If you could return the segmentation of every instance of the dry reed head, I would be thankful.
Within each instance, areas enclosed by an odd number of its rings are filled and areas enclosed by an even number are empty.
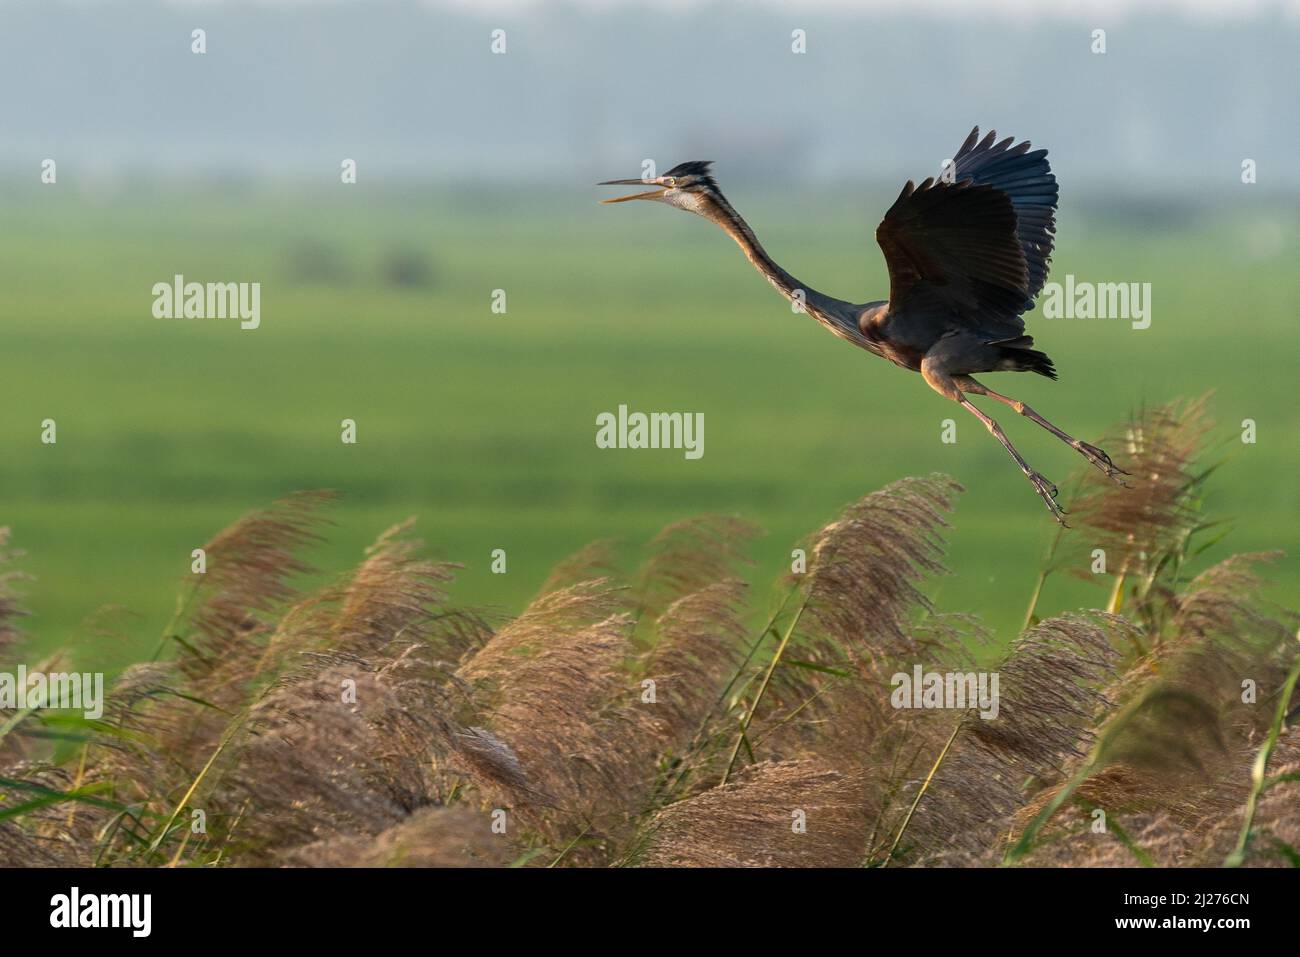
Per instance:
[[[1188,690],[1214,705],[1223,736],[1229,741],[1246,741],[1263,732],[1272,717],[1272,703],[1300,649],[1295,640],[1297,616],[1264,600],[1260,566],[1278,558],[1277,553],[1235,555],[1202,572],[1178,596],[1175,613],[1154,655],[1164,683]],[[1256,689],[1253,699],[1243,693],[1248,686]]]
[[[1235,554],[1206,570],[1193,579],[1178,596],[1170,641],[1179,644],[1210,641],[1222,645],[1228,650],[1253,656],[1290,645],[1297,619],[1295,614],[1266,604],[1261,595],[1265,582],[1258,570],[1261,565],[1273,563],[1282,557],[1282,552]]]
[[[741,569],[751,564],[746,550],[750,541],[759,534],[758,527],[734,516],[703,516],[674,523],[666,527],[652,539],[647,548],[649,556],[637,572],[633,592],[637,596],[638,612],[653,618],[678,599],[719,582],[735,578]]]
[[[382,533],[356,571],[341,583],[323,589],[285,614],[258,666],[265,675],[278,677],[250,707],[227,756],[213,775],[212,802],[226,825],[241,822],[230,853],[248,862],[267,862],[270,854],[313,841],[357,833],[378,834],[436,795],[442,770],[455,752],[453,717],[465,691],[454,680],[455,661],[465,651],[464,629],[447,626],[441,585],[452,577],[452,566],[418,558],[419,542],[405,537],[410,523],[399,524]]]
[[[316,841],[351,835],[375,835],[399,822],[426,800],[429,726],[401,706],[393,692],[363,660],[335,656],[323,662],[315,672],[282,680],[255,704],[209,779],[215,783],[194,795],[195,806],[209,807],[208,825],[238,864],[270,864],[275,854]]]
[[[538,597],[585,582],[599,579],[610,581],[616,580],[617,546],[613,539],[601,539],[589,543],[554,566],[538,592]]]
[[[299,492],[242,517],[204,545],[207,569],[194,586],[196,603],[178,660],[183,671],[199,684],[229,700],[229,689],[254,670],[272,629],[271,616],[294,595],[291,579],[312,570],[296,553],[304,546],[317,540],[321,508],[335,499],[333,492]]]
[[[630,694],[622,668],[631,653],[629,616],[615,615],[590,625],[552,632],[501,670],[499,661],[479,662],[476,655],[460,672],[460,677],[481,689],[476,697],[484,715],[483,724],[516,755],[529,789],[504,795],[516,807],[529,813],[529,820],[551,835],[576,833],[595,817],[622,814],[631,773],[624,763],[627,756],[605,746],[601,717],[620,696]],[[492,669],[490,683],[482,683],[486,666]]]
[[[909,762],[892,817],[891,835],[897,831],[899,820],[925,786],[895,854],[905,863],[951,866],[988,865],[1006,823],[1026,804],[1026,787],[1058,782],[1072,759],[1090,745],[1088,730],[1109,704],[1100,689],[1113,679],[1118,665],[1117,636],[1132,626],[1115,616],[1094,613],[1090,615],[1073,614],[1043,621],[1016,640],[1004,661],[994,668],[999,677],[997,715],[987,719],[974,712],[933,711],[918,717],[909,726],[909,744],[917,748],[918,758]],[[923,783],[933,768],[933,777],[927,788]]]
[[[1067,774],[1077,781],[1069,800],[1045,826],[1039,844],[1047,844],[1081,826],[1091,808],[1099,808],[1117,822],[1151,814],[1184,833],[1175,844],[1191,841],[1190,832],[1201,830],[1244,798],[1248,777],[1234,775],[1234,765],[1244,762],[1244,742],[1224,738],[1220,714],[1213,702],[1163,677],[1150,681],[1132,701],[1108,715],[1095,732],[1096,742],[1092,754],[1075,759]],[[1017,816],[1013,829],[1018,833],[1055,797],[1063,782],[1038,793]]]
[[[636,656],[630,641],[632,618],[619,614],[588,624],[592,612],[608,610],[621,595],[595,582],[543,597],[464,665],[459,676],[479,688],[477,696],[487,726],[456,735],[463,749],[457,758],[484,792],[504,796],[545,840],[560,846],[580,833],[585,841],[579,858],[588,864],[609,859],[630,835],[668,761],[684,755],[706,722],[743,643],[744,631],[736,617],[744,585],[734,581],[717,583],[675,601],[656,621],[650,648]]]
[[[608,579],[596,579],[582,582],[540,595],[517,617],[493,634],[472,656],[460,670],[467,681],[489,682],[507,673],[515,661],[525,658],[543,646],[554,634],[583,628],[623,611],[625,594]]]
[[[1278,559],[1279,553],[1246,553],[1229,557],[1201,573],[1178,594],[1168,628],[1147,659],[1132,669],[1139,680],[1145,679],[1145,688],[1172,689],[1204,701],[1214,714],[1222,736],[1243,740],[1262,730],[1272,718],[1271,708],[1259,702],[1271,700],[1298,652],[1294,638],[1297,616],[1272,605],[1263,598],[1264,581],[1258,567]],[[1254,700],[1247,700],[1242,691],[1248,682],[1258,689]]]
[[[1165,791],[1166,810],[1144,810],[1121,804],[1097,805],[1085,799],[1087,808],[1101,807],[1107,813],[1107,828],[1099,833],[1093,828],[1093,815],[1082,808],[1063,817],[1049,841],[1044,841],[1027,861],[1034,866],[1132,867],[1141,862],[1163,867],[1221,867],[1235,846],[1244,822],[1246,787],[1256,755],[1252,747],[1234,749],[1231,764],[1198,799],[1194,793],[1187,801],[1165,784],[1135,776],[1131,768],[1110,768],[1098,775],[1098,789],[1108,794],[1144,795]],[[1258,802],[1244,866],[1294,867],[1300,859],[1300,783],[1293,779],[1300,770],[1300,747],[1292,730],[1281,737],[1267,772],[1279,781],[1264,791]]]
[[[86,762],[94,778],[113,782],[115,797],[123,803],[149,806],[165,785],[177,777],[178,764],[183,767],[193,755],[192,743],[185,739],[185,732],[193,726],[192,716],[197,705],[186,697],[186,684],[172,662],[149,662],[129,666],[114,681],[106,695],[102,724],[114,730],[90,735],[87,743]]]
[[[511,842],[506,836],[493,833],[491,819],[483,813],[464,807],[426,807],[416,811],[409,817],[373,837],[345,836],[304,846],[287,854],[283,861],[290,866],[321,867],[401,867],[418,868],[499,867],[508,865],[516,855]]]
[[[1082,776],[1070,804],[1102,809],[1114,819],[1150,823],[1153,856],[1159,852],[1163,863],[1214,863],[1199,850],[1227,818],[1239,818],[1250,780],[1249,768],[1275,710],[1274,696],[1297,652],[1291,636],[1295,618],[1263,602],[1256,566],[1270,555],[1236,555],[1205,571],[1170,599],[1172,613],[1158,635],[1143,636],[1151,648],[1106,690],[1113,707],[1100,722],[1092,755],[1075,759],[1069,773]],[[1118,862],[1131,862],[1132,851],[1099,850],[1089,842],[1068,837],[1083,824],[1077,807],[1063,807],[1044,834],[1071,841],[1085,861],[1101,857]],[[1018,818],[1022,827],[1057,793],[1054,787],[1037,796]],[[1242,693],[1249,682],[1258,687],[1254,698]]]
[[[421,540],[405,537],[414,522],[413,518],[388,528],[366,551],[366,558],[339,594],[337,615],[329,644],[339,650],[362,654],[373,653],[391,641],[418,642],[429,640],[435,621],[435,612],[447,599],[442,586],[453,579],[457,565],[418,557],[425,545]],[[445,650],[457,657],[467,649],[466,638],[475,633],[443,628],[439,634],[440,639],[456,638],[456,645]],[[445,616],[436,620],[448,622]]]
[[[1264,790],[1258,801],[1244,865],[1261,867],[1300,867],[1300,734],[1294,727],[1283,732],[1269,762],[1268,775],[1276,782]],[[1223,814],[1206,836],[1200,848],[1198,861],[1213,866],[1225,860],[1237,842],[1246,809],[1239,804]],[[1253,751],[1238,772],[1244,777],[1255,757]]]
[[[632,618],[622,613],[591,622],[594,614],[611,610],[623,595],[602,582],[591,582],[543,595],[517,621],[507,626],[463,666],[458,676],[478,689],[475,695],[486,727],[456,735],[464,750],[457,757],[487,794],[503,794],[545,839],[559,844],[579,833],[585,837],[583,859],[592,863],[602,848],[613,854],[648,802],[664,760],[683,754],[708,716],[743,644],[744,631],[737,617],[743,584],[732,581],[716,583],[675,601],[658,617],[650,648],[637,656],[630,641]]]
[[[1128,488],[1115,486],[1096,469],[1085,472],[1080,490],[1070,505],[1071,523],[1081,530],[1075,537],[1089,548],[1104,547],[1111,571],[1145,577],[1152,575],[1169,553],[1178,547],[1198,522],[1196,501],[1205,471],[1201,461],[1205,437],[1213,426],[1206,413],[1208,397],[1177,401],[1142,411],[1130,423],[1107,437],[1106,445],[1115,453],[1115,462],[1130,473]]]
[[[889,677],[902,667],[909,668],[942,645],[960,646],[958,620],[919,622],[931,606],[919,587],[925,576],[942,572],[944,516],[960,486],[944,475],[899,480],[845,508],[838,519],[820,530],[810,543],[808,572],[792,579],[796,599],[775,630],[792,635],[786,658],[774,673],[769,692],[757,713],[760,727],[770,727],[766,757],[787,758],[812,741],[841,752],[869,750],[874,739],[895,715],[889,704]]]
[[[945,515],[961,487],[947,476],[908,477],[870,494],[844,510],[837,520],[820,530],[813,543],[806,585],[808,612],[822,633],[866,660],[898,661],[917,652],[908,615],[931,606],[917,586],[926,575],[943,573]]]
[[[1082,755],[1091,743],[1089,730],[1110,703],[1103,690],[1117,677],[1120,659],[1119,648],[1134,628],[1125,618],[1100,612],[1067,614],[1044,621],[1025,632],[1014,644],[1006,660],[998,668],[1000,688],[999,712],[995,720],[972,719],[967,723],[971,736],[989,750],[1001,755],[1020,775],[1051,779],[1059,775],[1067,757]]]
[[[634,863],[654,867],[851,867],[861,865],[873,811],[868,799],[873,790],[861,774],[839,772],[812,761],[759,764],[747,770],[736,782],[704,792],[664,808],[653,818]]]
[[[747,633],[739,617],[746,588],[743,582],[733,580],[715,583],[675,601],[660,617],[656,625],[655,642],[637,670],[638,679],[654,681],[655,702],[649,706],[657,727],[654,744],[660,753],[687,745],[690,736],[711,717],[721,690],[741,659]]]
[[[632,656],[630,615],[618,612],[624,594],[603,580],[577,584],[539,597],[516,619],[501,629],[460,667],[455,678],[469,687],[476,714],[472,725],[486,730],[500,746],[489,750],[490,772],[473,780],[481,792],[514,808],[526,824],[547,839],[559,842],[591,829],[593,818],[626,816],[623,803],[629,788],[635,787],[627,756],[603,746],[601,715],[618,712],[618,706],[630,693],[625,666]],[[462,766],[475,754],[461,754]]]
[[[610,831],[619,840],[627,837],[637,818],[657,805],[715,781],[725,768],[725,732],[735,727],[723,694],[737,674],[747,637],[739,616],[746,585],[738,581],[717,583],[675,601],[656,621],[650,648],[631,661],[625,688],[604,712],[593,717],[606,754],[620,755],[616,764],[625,806],[623,817]],[[610,764],[609,760],[593,752],[589,760]]]
[[[286,610],[274,603],[290,594],[284,582],[270,587],[261,600],[281,617],[245,634],[248,641],[237,650],[227,647],[228,658],[194,674],[194,659],[182,656],[181,667],[190,671],[191,691],[223,709],[173,707],[165,749],[192,765],[215,751],[229,722],[279,675],[282,688],[256,707],[263,718],[285,699],[284,685],[317,679],[324,670],[338,663],[381,682],[394,701],[388,721],[409,738],[417,726],[427,743],[417,746],[407,742],[398,745],[417,760],[427,760],[432,747],[447,749],[443,712],[451,710],[441,689],[463,650],[462,631],[447,627],[441,585],[451,577],[452,566],[418,558],[419,541],[404,538],[409,522],[388,528],[366,552],[365,560],[348,578],[308,596]],[[270,521],[264,513],[244,523],[256,526],[252,536],[263,544],[253,551],[258,560],[217,581],[237,580],[234,599],[209,595],[204,608],[227,608],[248,600],[243,577],[281,548],[309,537],[308,522],[317,501],[315,496]],[[338,720],[322,710],[324,721]]]
[[[1128,814],[1106,813],[1106,829],[1098,830],[1093,812],[1081,806],[1071,814],[1062,814],[1062,825],[1054,830],[1052,838],[1036,848],[1026,862],[1032,867],[1131,868],[1146,864],[1158,867],[1193,866],[1216,866],[1222,859],[1206,861],[1199,856],[1194,837],[1168,813],[1144,811]]]

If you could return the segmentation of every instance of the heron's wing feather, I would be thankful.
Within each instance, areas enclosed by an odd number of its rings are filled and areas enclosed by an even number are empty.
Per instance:
[[[1059,195],[1058,184],[1048,162],[1046,149],[1032,150],[1028,141],[1013,146],[1012,136],[996,143],[996,132],[990,131],[981,141],[977,126],[971,133],[953,160],[955,181],[969,180],[978,185],[988,185],[1003,191],[1010,198],[1017,222],[1017,235],[1025,259],[1028,276],[1026,309],[1032,308],[1032,301],[1042,289],[1047,277],[1054,244],[1055,218]]]
[[[924,303],[928,314],[938,308],[953,315],[958,322],[993,337],[1013,337],[1024,331],[1019,317],[1029,296],[1029,275],[1017,230],[1017,220],[1008,194],[996,187],[967,180],[951,183],[927,179],[917,187],[909,181],[878,227],[875,236],[884,253],[890,277],[890,312],[899,316]]]

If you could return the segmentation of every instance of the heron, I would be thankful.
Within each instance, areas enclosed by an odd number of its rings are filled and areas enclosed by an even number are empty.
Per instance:
[[[1023,318],[1046,282],[1055,238],[1058,185],[1043,149],[1032,150],[1028,140],[1013,146],[1014,136],[999,141],[994,130],[981,139],[978,125],[937,177],[926,178],[918,187],[909,179],[876,229],[876,239],[885,257],[889,279],[889,299],[854,303],[823,294],[793,277],[766,252],[749,225],[723,195],[711,173],[712,161],[683,162],[660,176],[605,181],[597,185],[650,186],[650,190],[603,200],[607,204],[645,199],[694,213],[717,224],[737,243],[751,264],[799,311],[809,315],[844,340],[920,375],[932,389],[974,415],[1008,452],[1059,524],[1066,525],[1056,486],[1028,464],[996,421],[969,400],[976,395],[1006,405],[1069,445],[1112,480],[1123,486],[1125,474],[1103,449],[1069,435],[1021,401],[993,390],[974,378],[974,373],[1031,372],[1056,380],[1055,364],[1026,333]]]

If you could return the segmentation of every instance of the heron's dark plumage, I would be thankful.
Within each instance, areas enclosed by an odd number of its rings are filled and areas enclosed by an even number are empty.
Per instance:
[[[877,239],[886,257],[891,283],[888,316],[877,322],[878,332],[887,338],[892,334],[925,351],[944,334],[969,334],[983,344],[1001,343],[1009,367],[1055,376],[1045,354],[1019,356],[1032,345],[1021,318],[1045,283],[1053,245],[1058,188],[1043,150],[1030,151],[1028,141],[1012,147],[1013,137],[997,142],[992,131],[981,141],[976,127],[954,157],[948,181],[928,179],[916,188],[909,182],[877,228]],[[998,371],[974,368],[961,371]]]
[[[695,176],[700,178],[700,182],[715,190],[719,188],[711,175],[711,169],[712,161],[687,161],[676,166],[664,173],[664,177],[675,177]]]
[[[1058,187],[1044,151],[989,132],[982,140],[976,126],[939,177],[905,185],[877,228],[876,237],[886,259],[890,286],[889,299],[856,304],[823,294],[792,277],[764,250],[751,229],[720,192],[706,160],[682,163],[655,180],[662,189],[626,198],[653,199],[697,213],[719,224],[740,245],[746,256],[779,292],[842,338],[920,374],[931,387],[975,414],[1013,457],[1058,520],[1062,520],[1053,485],[1030,468],[993,420],[969,402],[967,395],[983,396],[1010,406],[1065,441],[1115,481],[1122,473],[1102,450],[1067,435],[1023,403],[987,388],[972,377],[977,372],[1028,371],[1056,379],[1055,365],[1026,332],[1023,318],[1046,283],[1054,242]]]
[[[960,181],[968,178],[978,184],[991,186],[1007,194],[1011,201],[1017,223],[1017,234],[1025,259],[1028,274],[1026,310],[1045,284],[1054,244],[1055,216],[1059,194],[1057,181],[1049,166],[1045,149],[1030,151],[1030,143],[1026,141],[1014,147],[1010,137],[994,145],[995,134],[991,132],[980,142],[977,127],[971,133],[953,161],[955,178]]]

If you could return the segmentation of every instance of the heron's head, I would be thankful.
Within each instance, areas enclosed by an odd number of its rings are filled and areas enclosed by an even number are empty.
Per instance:
[[[651,179],[627,179],[607,181],[597,185],[631,185],[653,187],[647,191],[603,200],[605,204],[619,203],[634,200],[653,200],[702,215],[721,199],[721,194],[710,173],[710,161],[689,161],[674,167],[662,175]]]

